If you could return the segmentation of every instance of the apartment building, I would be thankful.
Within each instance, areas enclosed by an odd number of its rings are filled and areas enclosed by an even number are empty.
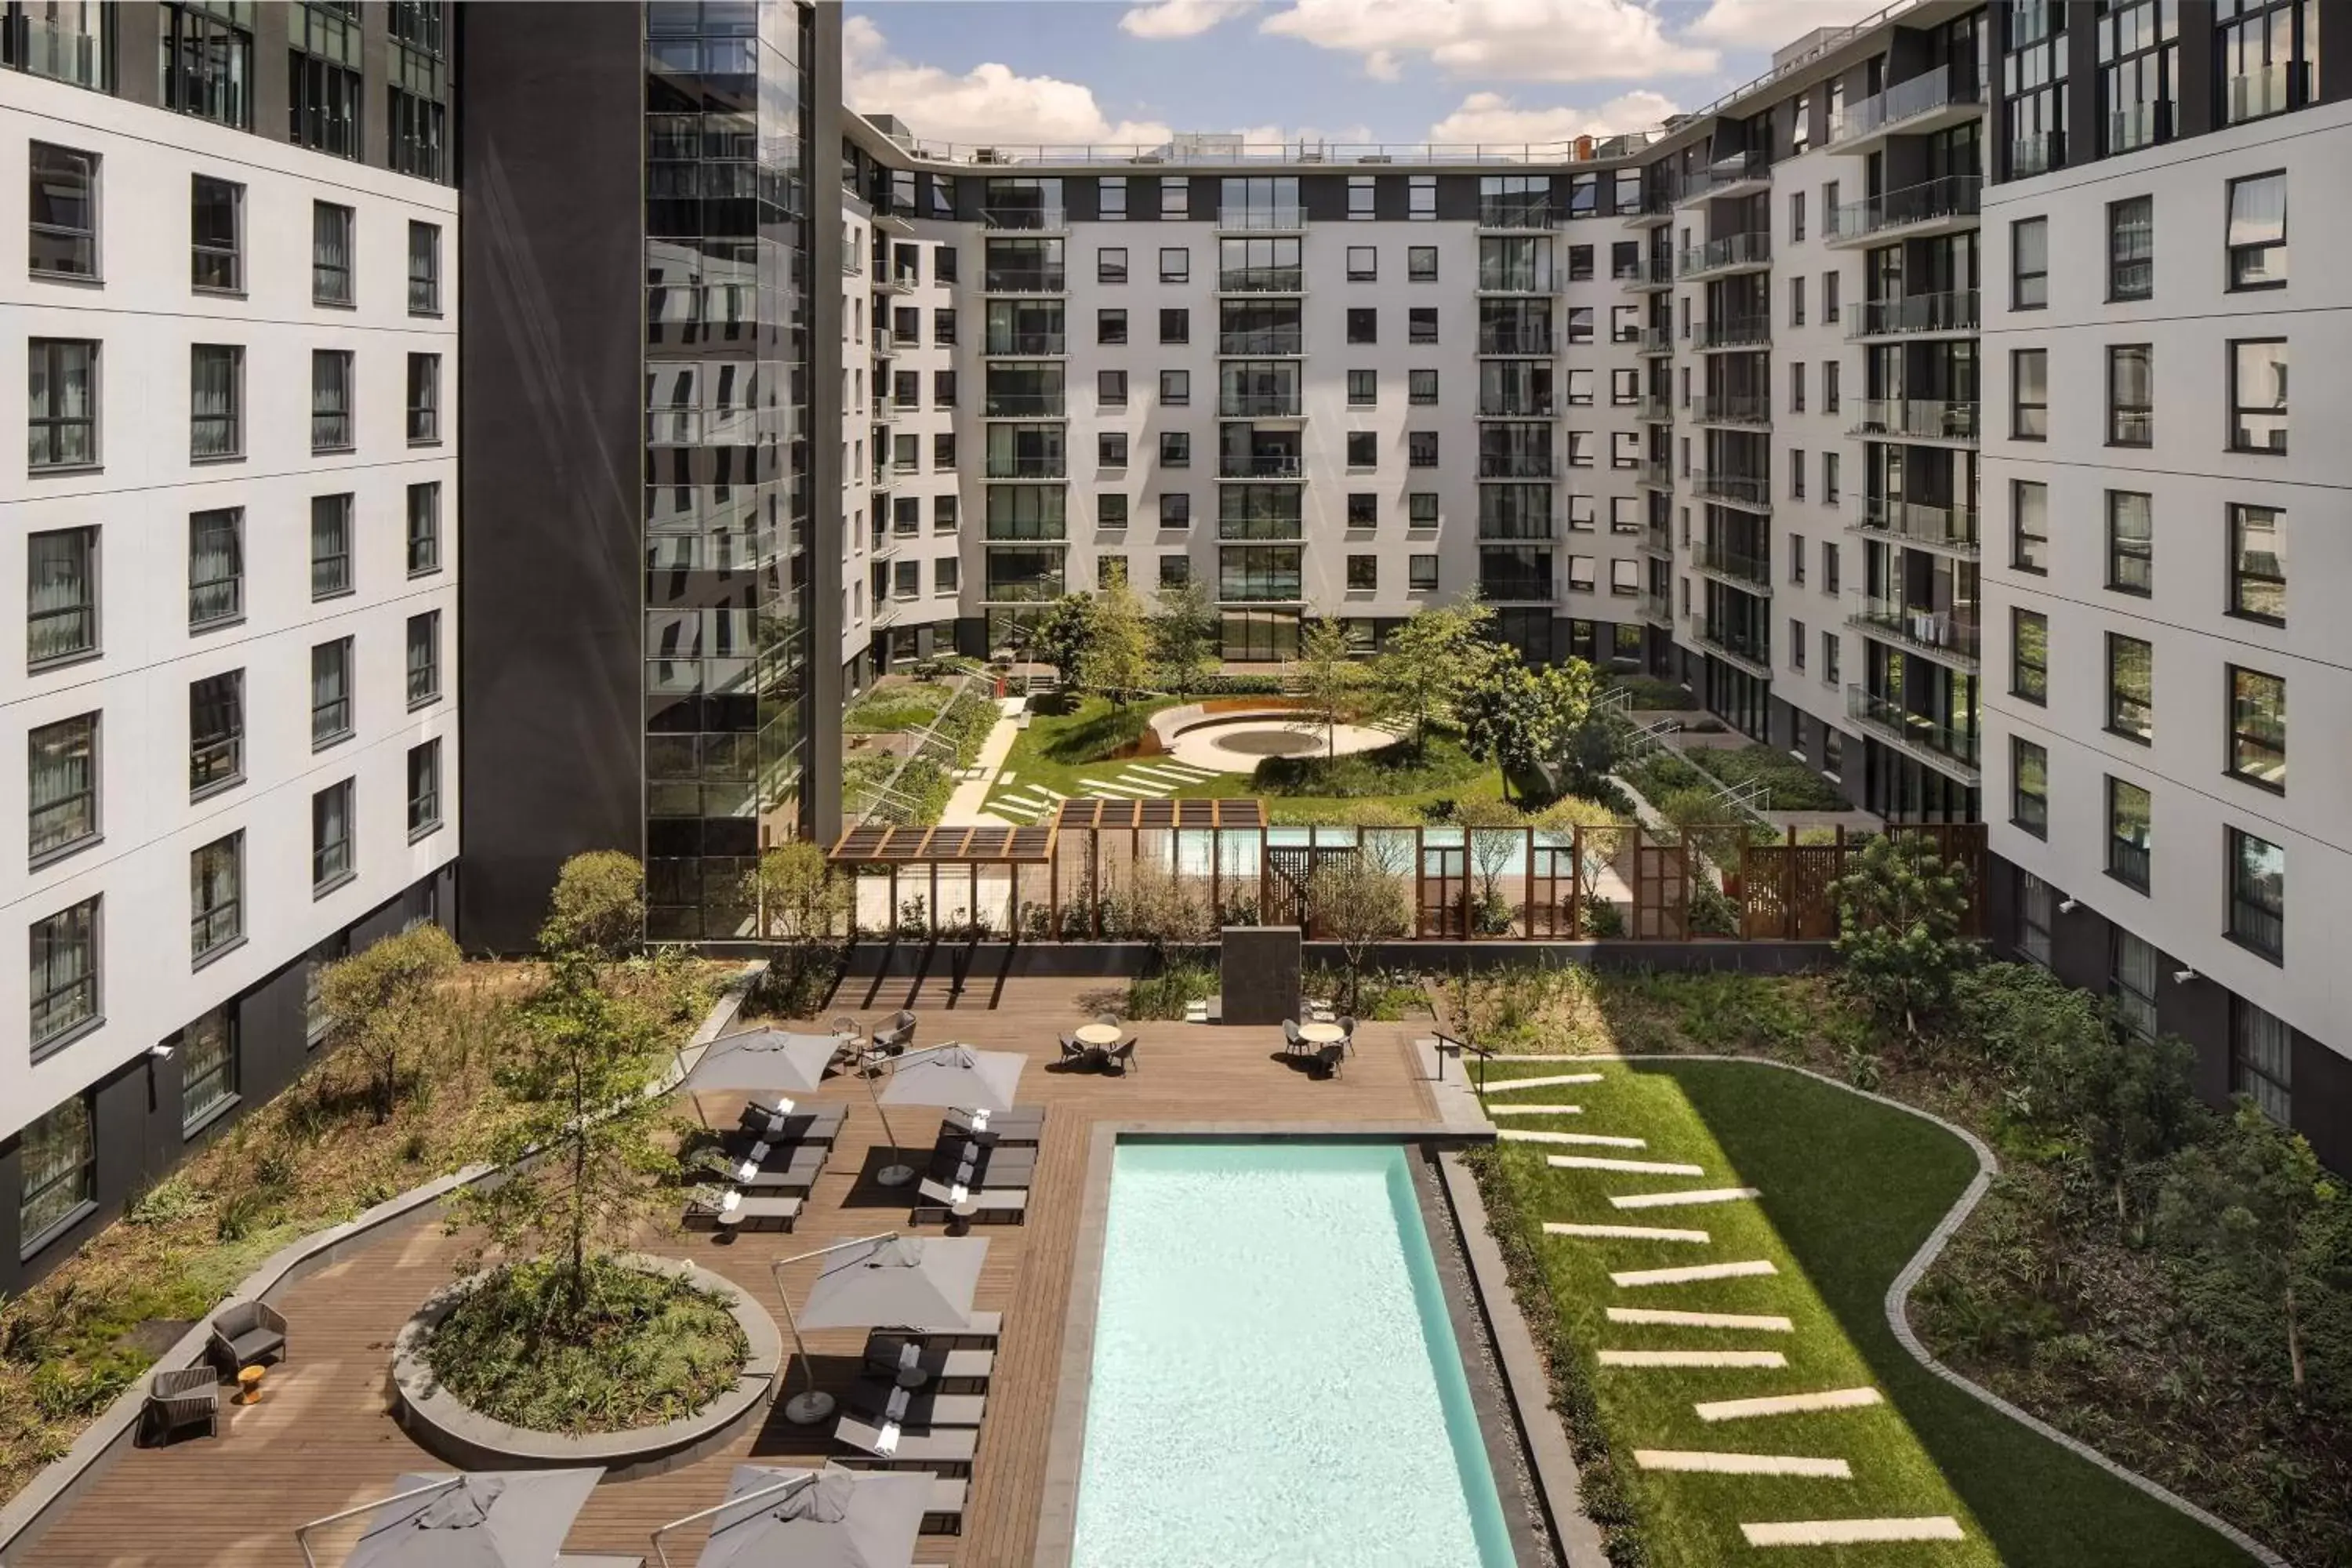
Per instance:
[[[2009,16],[2007,58],[2035,59],[2056,106],[2020,94],[1995,123],[2005,177],[1986,194],[1985,808],[2006,935],[2021,952],[2112,999],[2129,1026],[2192,1041],[2205,1093],[2248,1093],[2341,1169],[2352,1162],[2352,988],[2327,945],[2347,910],[2352,638],[2332,604],[2352,566],[2342,524],[2352,516],[2352,456],[2341,436],[2352,397],[2352,281],[2333,259],[2352,233],[2352,76],[2322,71],[2317,37],[2352,23],[2345,6],[2235,5],[2196,8],[2069,8]]]
[[[24,832],[0,890],[11,935],[0,957],[0,1012],[21,1021],[0,1073],[0,1291],[34,1279],[196,1144],[294,1078],[319,1036],[313,984],[321,963],[390,930],[450,915],[460,793],[457,681],[458,213],[446,153],[446,19],[439,4],[267,5],[7,5],[0,28],[0,315],[7,323],[0,422],[26,434],[0,475],[0,594],[24,639],[0,668],[0,705],[16,763],[0,775],[0,814]]]

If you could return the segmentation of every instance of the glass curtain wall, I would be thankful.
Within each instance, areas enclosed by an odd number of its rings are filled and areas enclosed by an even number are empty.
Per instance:
[[[752,914],[743,887],[761,850],[802,831],[810,655],[809,220],[810,11],[796,0],[646,6],[646,250],[649,289],[646,363],[645,847],[650,940],[719,940],[750,931]]]

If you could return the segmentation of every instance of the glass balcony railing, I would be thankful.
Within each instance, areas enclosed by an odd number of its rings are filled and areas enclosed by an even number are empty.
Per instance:
[[[1760,394],[1737,395],[1706,395],[1696,400],[1695,416],[1699,423],[1765,426],[1770,425],[1770,398]]]
[[[1060,394],[1025,394],[1005,393],[990,395],[984,399],[984,416],[992,418],[1065,418],[1065,397]]]
[[[1713,162],[1692,178],[1683,192],[1683,199],[1687,201],[1719,194],[1732,187],[1769,178],[1771,161],[1769,152],[1750,151],[1731,154]]]
[[[1483,573],[1479,580],[1480,596],[1488,602],[1550,603],[1555,595],[1553,580],[1547,574],[1522,573]]]
[[[1857,423],[1850,434],[1858,437],[1895,437],[1927,440],[1974,443],[1979,440],[1979,403],[1922,399],[1864,399],[1860,402]]]
[[[1236,232],[1295,230],[1305,226],[1305,209],[1295,205],[1220,206],[1216,226],[1221,231]]]
[[[1678,278],[1687,279],[1736,267],[1769,265],[1770,258],[1770,236],[1765,231],[1754,231],[1729,236],[1682,250],[1677,257],[1675,271]]]
[[[982,351],[984,354],[993,356],[1061,355],[1066,352],[1066,333],[1055,331],[992,331],[985,336]]]
[[[1486,330],[1480,332],[1476,352],[1482,355],[1517,355],[1549,357],[1556,352],[1554,337],[1549,333],[1537,331],[1503,331]]]
[[[1831,209],[1828,234],[1836,238],[1853,238],[1940,219],[1975,216],[1979,213],[1982,179],[1972,175],[1946,175]]]
[[[992,455],[985,460],[984,477],[991,479],[1059,479],[1066,477],[1066,464],[1063,454],[1047,456],[1011,456]]]
[[[1481,392],[1476,411],[1480,417],[1549,417],[1556,412],[1554,396],[1549,393],[1526,390],[1493,390]]]
[[[1662,460],[1647,460],[1639,464],[1635,470],[1636,485],[1663,489],[1670,488],[1672,481],[1668,464]]]
[[[1302,401],[1299,394],[1294,391],[1286,393],[1224,393],[1221,395],[1219,405],[1220,416],[1227,418],[1297,418],[1302,416]]]
[[[2299,62],[2281,62],[2225,79],[2223,96],[2224,123],[2234,124],[2284,111],[2293,106],[2301,95],[2297,92],[2304,66]]]
[[[1549,451],[1532,452],[1481,452],[1478,462],[1478,476],[1486,479],[1541,479],[1553,477],[1555,460]]]
[[[1219,274],[1220,291],[1236,293],[1296,293],[1303,291],[1304,268],[1295,266],[1223,268]]]
[[[1644,591],[1636,596],[1636,612],[1643,621],[1661,624],[1671,623],[1673,617],[1670,599],[1666,594]]]
[[[1067,228],[1066,210],[1059,205],[982,208],[980,216],[983,227],[999,230],[1058,231]]]
[[[1643,398],[1637,409],[1637,418],[1646,422],[1670,422],[1674,416],[1671,400],[1664,395],[1652,395]]]
[[[1769,637],[1727,621],[1719,623],[1712,618],[1702,618],[1696,628],[1696,638],[1703,647],[1769,670],[1771,659]]]
[[[2111,110],[2105,119],[2105,151],[2110,156],[2134,151],[2168,140],[2170,133],[2169,105],[2150,100]]]
[[[1864,301],[1856,307],[1848,335],[1850,339],[1932,331],[1974,331],[1979,330],[1980,297],[1977,289],[1958,289]]]
[[[1913,647],[1942,652],[1974,661],[1979,656],[1979,627],[1972,613],[1912,605],[1899,599],[1863,595],[1849,616],[1851,625],[1891,637]]]
[[[1483,228],[1510,230],[1546,230],[1554,227],[1559,216],[1547,201],[1522,202],[1482,200],[1478,206],[1477,226]]]
[[[1866,498],[1859,527],[1863,531],[1937,546],[1974,549],[1979,542],[1979,514],[1976,509],[1953,505],[1914,502],[1880,498]]]
[[[1302,478],[1304,472],[1303,457],[1294,454],[1261,454],[1246,455],[1226,454],[1221,457],[1220,474],[1222,478],[1253,479],[1295,479]]]
[[[1694,472],[1689,482],[1694,493],[1706,499],[1723,501],[1753,509],[1769,509],[1770,502],[1770,482],[1768,477],[1727,472]]]
[[[1665,328],[1643,328],[1633,341],[1637,354],[1659,354],[1672,353],[1672,340],[1670,332]]]
[[[1879,94],[1849,106],[1839,127],[1832,133],[1827,145],[1833,148],[1953,105],[1972,105],[1981,101],[1981,88],[1972,69],[1956,79],[1948,63],[1893,86]]]
[[[1847,688],[1848,716],[1865,728],[1910,748],[1933,753],[1974,773],[1979,763],[1979,736],[1906,709],[1900,702],[1872,693],[1857,683]]]
[[[1061,267],[1047,268],[986,268],[983,279],[983,291],[991,293],[1056,293],[1066,291],[1066,272]]]
[[[1697,561],[1706,569],[1741,579],[1769,592],[1771,583],[1769,558],[1710,541],[1698,552]]]
[[[2013,179],[2041,174],[2063,164],[2064,156],[2063,132],[2052,131],[2011,138],[2008,156],[2010,176]]]
[[[1219,352],[1221,355],[1260,356],[1285,356],[1303,354],[1303,331],[1298,329],[1282,330],[1251,330],[1219,332]]]
[[[1664,287],[1672,284],[1675,275],[1673,258],[1665,256],[1643,257],[1615,271],[1616,280],[1633,288]]]
[[[1703,349],[1757,347],[1769,345],[1771,336],[1771,324],[1769,315],[1759,314],[1711,319],[1701,323],[1697,330],[1697,345]]]

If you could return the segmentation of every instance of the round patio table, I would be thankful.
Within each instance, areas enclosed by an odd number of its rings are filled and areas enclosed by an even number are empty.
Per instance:
[[[1346,1037],[1343,1030],[1335,1023],[1312,1022],[1299,1026],[1298,1035],[1303,1041],[1315,1045],[1339,1043]]]
[[[1089,1024],[1074,1030],[1074,1037],[1080,1044],[1099,1049],[1106,1049],[1117,1046],[1121,1038],[1120,1029],[1115,1026],[1100,1024]]]

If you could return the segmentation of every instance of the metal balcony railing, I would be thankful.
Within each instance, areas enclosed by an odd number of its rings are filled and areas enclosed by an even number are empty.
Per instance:
[[[1689,481],[1694,493],[1707,499],[1725,501],[1748,507],[1769,509],[1770,502],[1770,482],[1768,477],[1733,473],[1699,471],[1693,473]]]
[[[1856,627],[1893,637],[1910,646],[1949,654],[1969,660],[1977,659],[1979,650],[1979,627],[1973,616],[1949,610],[1911,605],[1899,599],[1863,595],[1847,618]]]
[[[1769,426],[1771,419],[1769,397],[1759,394],[1738,395],[1717,394],[1704,395],[1696,400],[1695,417],[1701,423]]]
[[[1058,293],[1066,291],[1066,271],[1062,267],[1049,268],[988,268],[984,270],[983,291],[989,293]]]
[[[1899,702],[1872,693],[1857,683],[1847,687],[1848,715],[1865,729],[1895,740],[1907,747],[1934,754],[1974,773],[1979,763],[1979,736],[1909,710]]]
[[[1935,331],[1976,331],[1979,326],[1980,292],[1976,289],[1957,289],[1859,302],[1848,332],[1849,339]]]
[[[1479,417],[1549,417],[1556,412],[1555,398],[1549,393],[1515,392],[1481,392],[1476,411]]]
[[[1735,628],[1727,624],[1719,625],[1710,618],[1702,617],[1696,627],[1696,639],[1703,647],[1767,669],[1771,666],[1769,637],[1759,637],[1743,628]]]
[[[1710,541],[1702,547],[1697,555],[1699,564],[1709,570],[1738,578],[1769,591],[1771,585],[1769,556],[1756,554]]]
[[[1859,528],[1863,531],[1940,546],[1974,549],[1979,542],[1979,514],[1974,508],[1906,501],[1881,498],[1866,498]]]
[[[1554,290],[1558,275],[1549,268],[1539,268],[1533,265],[1505,264],[1479,267],[1475,289],[1481,293],[1547,294]]]
[[[1286,393],[1222,393],[1219,403],[1220,416],[1227,418],[1296,418],[1303,416],[1302,396],[1296,391]]]
[[[1769,265],[1770,258],[1770,236],[1765,231],[1753,231],[1729,236],[1685,249],[1677,257],[1675,271],[1678,278],[1687,279],[1735,267]]]
[[[1979,434],[1979,403],[1921,399],[1862,399],[1858,406],[1858,421],[1850,434],[1858,437],[1895,437],[1927,440],[1976,443]]]
[[[1059,394],[1007,394],[989,395],[984,401],[984,416],[994,418],[1065,418],[1065,397]]]
[[[1827,233],[1832,238],[1853,238],[1943,218],[1974,216],[1979,213],[1982,178],[1971,175],[1945,175],[1831,209]]]
[[[1893,86],[1876,95],[1849,106],[1840,125],[1833,132],[1827,144],[1831,149],[1952,105],[1973,105],[1981,101],[1981,86],[1971,68],[1965,76],[1956,79],[1948,63]]]

